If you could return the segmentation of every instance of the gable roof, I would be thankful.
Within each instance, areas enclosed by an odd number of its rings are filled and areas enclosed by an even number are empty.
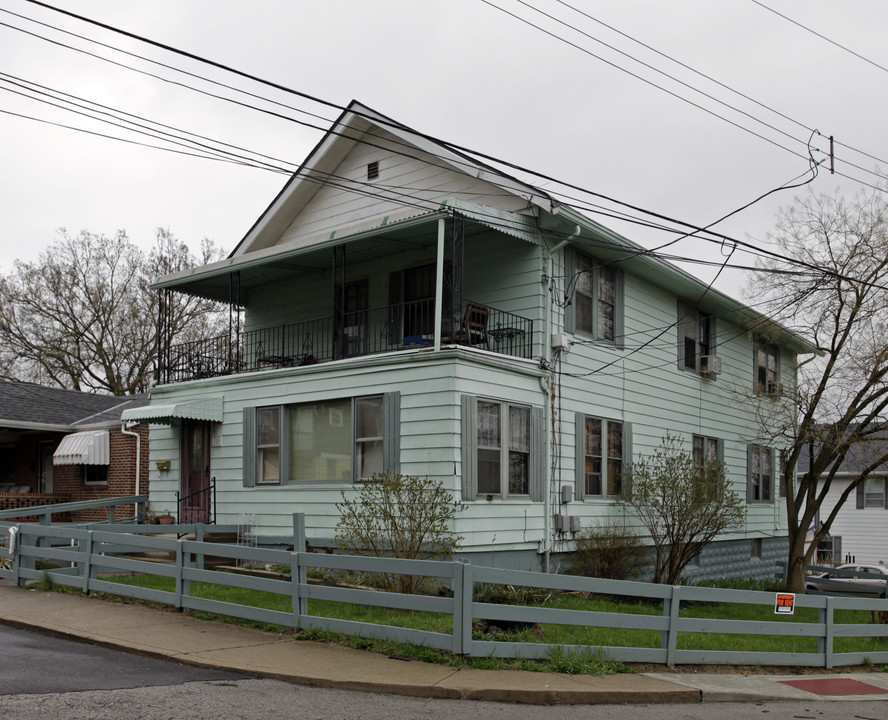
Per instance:
[[[314,273],[330,248],[348,243],[352,263],[379,252],[385,244],[435,243],[431,221],[457,214],[495,230],[546,246],[560,245],[562,239],[583,252],[591,244],[595,258],[620,264],[622,269],[668,289],[679,298],[748,332],[764,336],[797,354],[815,353],[816,348],[804,338],[667,261],[655,256],[647,249],[584,215],[570,206],[559,203],[543,191],[387,117],[353,100],[226,260],[160,277],[153,285],[220,301],[230,300],[229,278],[234,271],[240,274],[240,288],[272,282],[284,274]],[[432,164],[443,171],[471,179],[475,186],[497,191],[496,206],[455,198],[445,187],[431,191],[419,203],[397,204],[381,187],[336,175],[337,168],[361,142]],[[370,196],[380,204],[353,218],[293,229],[293,225],[319,192],[330,185]]]
[[[0,427],[39,429],[65,431],[93,425],[119,423],[123,409],[148,404],[148,393],[123,397],[96,394],[10,381],[0,380]]]

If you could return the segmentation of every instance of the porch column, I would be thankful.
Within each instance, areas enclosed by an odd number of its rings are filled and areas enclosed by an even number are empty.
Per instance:
[[[437,250],[435,292],[434,321],[434,351],[439,351],[441,347],[441,337],[443,306],[444,252],[446,222],[444,218],[439,218],[438,223]]]

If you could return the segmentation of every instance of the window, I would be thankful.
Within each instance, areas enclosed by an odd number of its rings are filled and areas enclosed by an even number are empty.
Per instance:
[[[623,342],[623,274],[611,264],[607,264],[584,255],[569,250],[566,255],[566,263],[568,282],[568,291],[573,290],[571,301],[565,310],[565,327],[568,331],[587,336],[593,339],[612,343],[622,348]]]
[[[320,402],[244,409],[244,482],[245,486],[361,481],[387,470],[394,473],[399,472],[399,393],[393,392],[381,395],[331,400]]]
[[[773,344],[756,344],[754,350],[755,392],[775,396],[782,395],[782,386],[779,382],[779,349]]]
[[[281,410],[279,406],[258,409],[256,413],[257,431],[257,439],[256,443],[257,451],[257,484],[278,484],[280,480],[280,450]]]
[[[577,414],[576,440],[577,454],[576,462],[577,478],[576,494],[578,499],[597,497],[611,497],[622,494],[624,463],[631,458],[630,448],[631,431],[629,423]]]
[[[718,438],[694,435],[692,441],[692,458],[697,477],[706,481],[707,485],[702,487],[704,499],[711,501],[717,499],[718,477],[717,473],[723,472],[722,462],[724,453],[723,442]]]
[[[106,465],[84,465],[84,483],[87,485],[107,485],[108,479],[107,480],[108,466]]]
[[[481,399],[467,395],[462,398],[462,449],[463,499],[468,500],[479,498],[508,497],[528,498],[535,501],[542,501],[544,424],[542,408],[538,408],[489,399]]]
[[[886,478],[878,476],[873,477],[868,477],[862,482],[857,485],[857,509],[872,508],[888,508],[888,504],[886,504]]]
[[[747,481],[747,503],[773,503],[773,482],[774,454],[772,449],[756,445],[748,445]]]
[[[704,356],[711,356],[715,354],[715,318],[711,315],[691,306],[679,301],[678,310],[678,337],[679,369],[697,372],[702,371],[700,358]]]

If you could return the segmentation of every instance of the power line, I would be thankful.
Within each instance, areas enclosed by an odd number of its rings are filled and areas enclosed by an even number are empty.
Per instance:
[[[343,111],[349,111],[383,125],[389,125],[397,129],[403,129],[420,138],[430,141],[471,162],[478,162],[478,157],[501,165],[613,203],[650,216],[699,232],[705,232],[721,240],[752,248],[753,246],[721,233],[716,233],[686,222],[618,200],[501,159],[442,140],[430,135],[416,131],[400,123],[378,115],[339,105],[261,78],[196,55],[71,12],[54,7],[38,0],[26,0],[31,3],[148,44],[277,89]],[[798,262],[767,250],[755,248],[760,254],[790,262]],[[526,184],[496,168],[484,165],[491,171],[514,182]],[[361,138],[348,137],[352,140],[374,146]],[[306,123],[284,116],[280,116],[293,122]],[[392,152],[399,152],[390,148],[382,148]],[[408,155],[423,162],[427,161]]]
[[[765,10],[774,14],[844,51],[883,71],[888,72],[888,68],[885,67],[847,47],[789,17],[767,6],[758,0],[750,0]]]

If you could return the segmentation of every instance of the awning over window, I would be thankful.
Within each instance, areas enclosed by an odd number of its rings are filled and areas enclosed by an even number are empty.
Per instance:
[[[183,401],[179,403],[151,405],[125,410],[120,418],[125,422],[146,422],[154,424],[171,424],[174,419],[185,419],[218,422],[223,422],[223,398],[206,398],[201,400]]]
[[[53,455],[53,465],[62,465],[81,464],[88,465],[108,465],[110,461],[110,446],[108,430],[98,430],[71,434],[64,437]]]

